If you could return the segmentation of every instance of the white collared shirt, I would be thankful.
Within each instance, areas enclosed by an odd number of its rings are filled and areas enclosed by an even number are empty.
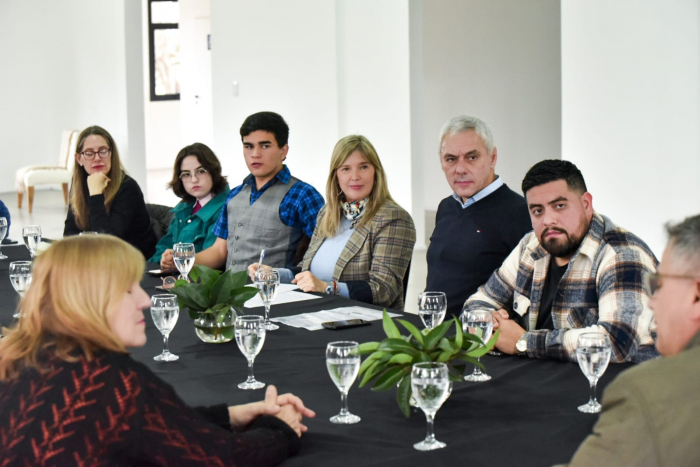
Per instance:
[[[196,205],[198,201],[200,205],[203,208],[213,197],[212,193],[210,192],[209,194],[201,199],[196,200],[195,204],[193,205],[193,209]]]
[[[460,196],[453,192],[452,197],[461,205],[462,209],[464,209],[472,205],[478,201],[493,193],[498,189],[504,184],[500,176],[496,176],[496,178],[493,182],[471,197],[469,198],[463,203]]]

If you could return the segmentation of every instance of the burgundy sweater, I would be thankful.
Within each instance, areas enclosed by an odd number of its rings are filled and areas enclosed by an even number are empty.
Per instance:
[[[46,372],[40,373],[32,369],[24,370],[18,378],[0,384],[0,467],[15,466],[167,466],[273,466],[299,451],[301,441],[290,427],[275,417],[261,416],[243,432],[231,432],[226,404],[198,410],[190,408],[178,397],[173,388],[155,375],[148,368],[124,354],[102,353],[91,361],[82,356],[73,364],[50,356],[46,361]]]

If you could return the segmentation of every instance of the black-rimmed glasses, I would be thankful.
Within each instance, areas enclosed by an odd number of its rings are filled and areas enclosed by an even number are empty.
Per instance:
[[[97,155],[99,155],[99,157],[104,159],[109,157],[111,154],[111,149],[107,148],[101,148],[97,151],[87,150],[80,153],[85,159],[92,160]]]
[[[700,280],[700,278],[694,276],[684,275],[663,274],[659,273],[653,273],[645,272],[643,276],[643,282],[646,292],[651,296],[660,288],[662,284],[662,280],[667,279],[671,279]]]
[[[179,176],[179,178],[183,181],[190,181],[192,178],[192,173],[188,171],[182,171]],[[208,173],[208,171],[202,167],[200,167],[194,170],[194,174],[198,179],[200,178]]]

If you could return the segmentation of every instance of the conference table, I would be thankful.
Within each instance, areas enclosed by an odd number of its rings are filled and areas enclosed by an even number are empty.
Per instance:
[[[309,331],[281,325],[279,330],[269,332],[254,367],[256,379],[277,386],[280,393],[291,392],[301,397],[307,406],[316,411],[316,418],[304,420],[310,430],[303,435],[301,454],[285,461],[284,466],[404,466],[408,465],[545,466],[568,461],[597,420],[597,415],[579,413],[576,407],[588,401],[589,385],[576,363],[532,359],[515,356],[484,356],[482,360],[492,380],[481,383],[455,382],[451,395],[438,412],[435,421],[435,438],[446,443],[446,448],[429,452],[413,450],[413,444],[424,439],[426,432],[426,418],[417,408],[407,419],[396,404],[396,391],[376,392],[355,382],[349,393],[349,410],[362,418],[359,424],[343,426],[332,424],[328,419],[340,411],[340,394],[328,375],[325,363],[326,343],[341,340],[364,342],[381,340],[384,336],[381,320],[369,326],[340,330]],[[170,335],[170,351],[180,357],[176,362],[160,363],[152,359],[162,351],[162,336],[151,320],[149,310],[145,310],[148,342],[143,348],[132,349],[132,356],[173,386],[184,401],[190,405],[239,404],[263,399],[265,390],[243,391],[236,386],[247,377],[247,363],[235,343],[209,344],[200,341],[186,312],[181,312],[178,323]],[[26,248],[21,244],[1,248],[10,259],[0,261],[0,326],[10,326],[18,298],[8,279],[9,261],[30,259]],[[322,295],[319,299],[271,306],[271,317],[324,310],[353,305],[382,309],[339,297]],[[630,364],[611,364],[598,384],[599,396],[607,384]],[[162,279],[145,274],[141,284],[149,294],[163,293],[155,288]],[[417,316],[404,313],[404,318],[423,328]],[[245,314],[263,314],[263,307],[245,309]]]

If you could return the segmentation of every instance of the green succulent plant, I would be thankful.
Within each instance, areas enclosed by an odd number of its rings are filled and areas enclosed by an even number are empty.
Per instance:
[[[197,319],[200,314],[211,314],[220,324],[224,319],[231,307],[241,307],[248,300],[258,294],[258,288],[245,286],[247,279],[247,271],[240,271],[234,274],[230,271],[222,272],[200,265],[195,265],[189,275],[193,282],[181,279],[177,280],[170,291],[178,297],[179,305],[181,309],[187,308],[190,318]]]
[[[413,364],[423,362],[441,362],[447,364],[451,381],[462,381],[467,362],[485,368],[477,359],[492,349],[497,341],[500,330],[496,332],[488,342],[484,343],[479,336],[463,331],[461,322],[456,318],[443,323],[428,332],[422,332],[409,322],[402,319],[397,320],[410,334],[406,336],[402,336],[397,326],[384,309],[383,326],[387,338],[379,342],[366,342],[359,346],[359,354],[369,354],[362,363],[359,372],[362,377],[360,388],[372,382],[372,390],[383,391],[393,388],[398,384],[397,399],[398,405],[407,418],[411,414],[410,400],[412,391],[410,373]],[[455,334],[451,337],[444,337],[454,322]]]

